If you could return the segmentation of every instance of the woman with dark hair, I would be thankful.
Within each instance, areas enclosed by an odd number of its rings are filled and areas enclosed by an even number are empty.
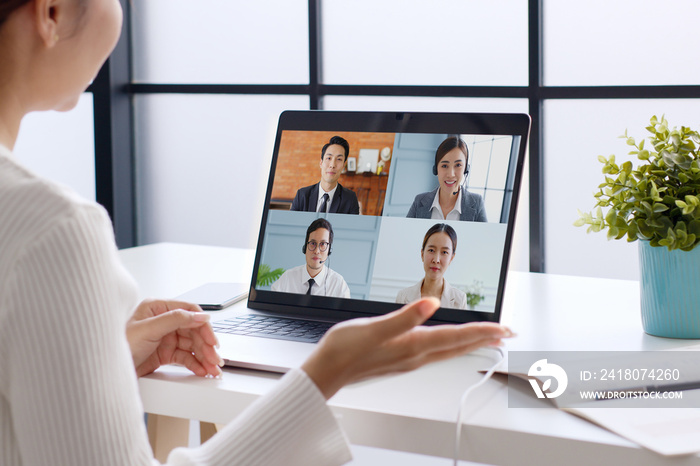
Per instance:
[[[405,304],[424,297],[434,297],[440,300],[441,307],[456,309],[467,309],[467,298],[464,292],[453,287],[444,279],[444,275],[455,256],[457,244],[457,236],[455,230],[449,225],[441,223],[433,226],[426,232],[421,250],[421,255],[425,276],[416,284],[400,291],[397,295],[396,302],[400,304]]]
[[[24,115],[37,110],[71,110],[115,46],[121,29],[122,14],[119,0],[7,0],[0,2],[0,465],[153,465],[155,461],[147,437],[136,376],[148,374],[164,364],[180,363],[199,376],[220,376],[215,334],[197,305],[173,301],[145,301],[139,304],[137,287],[120,262],[109,217],[101,206],[80,198],[75,193],[24,168],[12,153]],[[429,318],[438,306],[435,300],[422,300],[380,318],[349,321],[335,326],[324,337],[302,367],[288,372],[279,383],[215,436],[198,448],[176,448],[167,459],[172,465],[341,464],[350,458],[347,441],[325,401],[346,384],[371,376],[407,370],[498,342],[512,333],[500,325],[463,325],[416,331],[414,327]],[[445,333],[453,345],[444,347]]]
[[[456,136],[451,136],[444,140],[436,150],[433,173],[438,179],[438,188],[432,191],[419,194],[415,198],[407,214],[407,218],[423,218],[441,220],[453,220],[487,222],[483,198],[480,195],[468,192],[462,185],[469,171],[468,152],[466,144],[462,139]]]

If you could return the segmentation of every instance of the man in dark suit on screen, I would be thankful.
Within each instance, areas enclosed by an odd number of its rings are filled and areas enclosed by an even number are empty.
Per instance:
[[[321,179],[319,183],[302,188],[297,191],[290,210],[295,211],[353,214],[359,214],[359,205],[356,194],[351,190],[343,187],[338,181],[348,158],[349,150],[349,144],[345,139],[339,136],[334,136],[323,146],[320,163]]]

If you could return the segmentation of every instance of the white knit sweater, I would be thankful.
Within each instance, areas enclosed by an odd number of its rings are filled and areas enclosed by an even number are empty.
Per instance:
[[[125,323],[138,302],[135,284],[119,261],[108,216],[100,206],[79,198],[70,191],[38,177],[15,162],[10,151],[0,145],[0,465],[142,465],[155,463],[148,443],[134,369],[125,334]],[[319,391],[301,370],[290,372],[271,393],[263,397],[201,448],[173,450],[168,464],[245,465],[268,464],[293,465],[342,464],[351,457],[343,434]]]

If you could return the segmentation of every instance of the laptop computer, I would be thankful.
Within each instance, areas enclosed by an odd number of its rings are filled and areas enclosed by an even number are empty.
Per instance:
[[[442,285],[441,307],[427,324],[499,321],[511,248],[516,208],[530,126],[530,116],[521,114],[290,111],[280,115],[247,305],[237,307],[211,322],[221,343],[220,353],[227,365],[278,372],[300,366],[328,327],[342,320],[386,314],[419,296],[424,285]],[[431,218],[438,188],[455,197],[453,220]]]

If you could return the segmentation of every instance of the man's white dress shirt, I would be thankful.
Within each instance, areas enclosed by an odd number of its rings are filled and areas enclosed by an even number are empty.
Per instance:
[[[348,286],[343,277],[336,272],[323,265],[320,273],[314,277],[310,276],[305,265],[303,265],[287,270],[271,287],[272,291],[277,291],[293,293],[306,294],[309,288],[308,279],[313,278],[315,282],[311,289],[311,295],[327,296],[332,297],[350,298],[350,291]]]

